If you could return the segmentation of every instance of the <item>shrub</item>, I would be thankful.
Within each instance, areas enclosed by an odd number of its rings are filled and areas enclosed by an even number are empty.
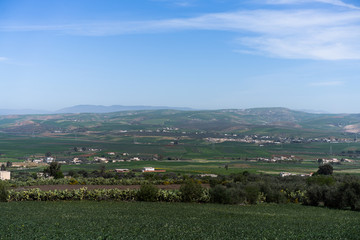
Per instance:
[[[200,200],[203,194],[203,190],[204,190],[200,183],[197,182],[191,179],[187,180],[186,180],[184,184],[181,185],[180,190],[183,202],[195,202]]]
[[[6,202],[8,199],[8,192],[6,184],[1,180],[0,181],[0,202]]]
[[[153,202],[157,200],[157,196],[159,189],[155,186],[151,184],[142,184],[138,192],[137,193],[137,200],[142,201]]]
[[[331,175],[333,173],[333,169],[332,165],[328,164],[324,164],[324,165],[319,166],[317,173],[317,174],[324,175]]]
[[[216,185],[210,189],[211,202],[216,203],[227,203],[231,200],[228,199],[227,190],[225,186],[220,185]]]
[[[328,186],[326,185],[318,186],[320,185],[313,185],[308,188],[306,194],[306,199],[305,204],[313,206],[317,206],[322,202],[324,202],[324,198],[325,194],[328,190]]]
[[[256,185],[247,185],[245,188],[246,197],[246,201],[250,204],[256,204],[259,199],[260,190],[258,186]]]

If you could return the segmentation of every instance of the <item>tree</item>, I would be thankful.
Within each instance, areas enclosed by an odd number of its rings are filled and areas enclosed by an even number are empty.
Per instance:
[[[50,152],[46,152],[45,155],[45,157],[49,157],[53,154]]]
[[[8,161],[7,160],[6,167],[11,167],[12,166],[12,162]]]
[[[101,165],[100,168],[100,173],[99,173],[101,177],[104,177],[105,176],[105,172],[106,168],[105,165]]]
[[[62,171],[60,170],[61,166],[59,163],[55,162],[51,162],[49,167],[48,167],[44,169],[44,173],[49,176],[53,176],[55,179],[62,178],[64,177]]]
[[[188,179],[190,180],[186,180],[184,184],[181,185],[180,190],[183,202],[194,202],[198,201],[201,197],[203,193],[203,189],[204,190],[200,183],[192,179]]]
[[[1,167],[1,171],[6,171],[6,168],[4,164],[2,164]]]
[[[142,184],[139,190],[136,195],[138,200],[143,201],[154,202],[157,200],[157,196],[159,189],[155,186],[149,183],[145,184]]]
[[[324,175],[332,175],[333,171],[333,169],[332,165],[328,164],[324,164],[324,165],[319,166],[317,173],[317,174]]]
[[[0,202],[6,202],[8,198],[8,191],[6,183],[0,180]]]

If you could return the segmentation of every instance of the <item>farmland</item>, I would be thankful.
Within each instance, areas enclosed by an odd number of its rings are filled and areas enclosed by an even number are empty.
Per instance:
[[[260,109],[245,111],[202,111],[186,112],[170,110],[143,111],[96,114],[31,115],[4,117],[0,121],[0,163],[12,163],[7,167],[13,179],[9,181],[11,196],[8,203],[0,203],[2,214],[0,221],[6,223],[0,231],[0,239],[25,239],[29,237],[39,239],[183,239],[310,239],[352,239],[359,234],[356,223],[360,220],[358,213],[349,210],[360,210],[360,198],[349,202],[347,197],[357,190],[360,171],[360,144],[355,133],[350,133],[343,127],[358,122],[358,115],[340,116],[308,114],[280,109]],[[206,187],[193,203],[180,203],[187,201],[180,187],[189,181]],[[40,174],[49,166],[45,161],[46,156],[52,156],[56,164],[61,162],[61,172],[68,178],[52,179]],[[159,184],[157,188],[168,189],[157,193],[157,202],[142,202],[140,184]],[[320,163],[317,159],[340,159],[332,165],[334,176],[308,177],[310,173],[317,172]],[[151,167],[164,171],[160,173],[142,173],[143,167]],[[282,171],[302,176],[284,178],[278,176]],[[329,193],[341,198],[341,204],[334,205]],[[31,187],[35,188],[40,185],[42,190],[25,191]],[[77,189],[87,187],[82,196]],[[119,191],[126,188],[132,189],[129,193]],[[126,172],[116,172],[115,169],[126,169]],[[318,207],[312,207],[292,203],[301,203]],[[23,163],[32,165],[10,166]],[[200,174],[212,174],[216,176],[202,176]],[[328,209],[322,206],[347,210]],[[43,161],[38,166],[35,159]],[[80,160],[80,164],[75,164],[74,159]],[[316,198],[316,191],[323,193]],[[343,186],[347,191],[342,194]]]
[[[256,173],[278,174],[284,171],[301,174],[317,171],[317,158],[350,158],[354,162],[335,165],[335,172],[360,174],[360,144],[357,140],[357,132],[349,132],[345,126],[355,126],[360,121],[358,115],[350,115],[312,114],[280,108],[263,109],[200,111],[154,110],[150,111],[132,111],[98,114],[91,113],[73,114],[31,115],[0,116],[0,163],[32,161],[37,158],[44,158],[45,153],[51,153],[55,160],[70,163],[75,157],[87,163],[95,163],[94,157],[104,156],[110,160],[106,165],[106,170],[113,170],[117,168],[126,168],[133,169],[151,166],[164,169],[169,172],[184,174],[210,173],[217,174],[230,174],[245,170]],[[303,161],[275,163],[276,164],[253,161],[259,158],[270,158],[274,156],[292,156]],[[65,165],[61,166],[64,172],[85,170],[94,171],[100,169],[98,164]],[[10,169],[15,172],[42,172],[43,166],[26,170]],[[133,157],[140,158],[141,162],[126,162]],[[126,159],[121,163],[112,163],[112,160]],[[107,152],[114,152],[116,156],[109,158]],[[122,157],[124,153],[129,154],[127,158]],[[224,166],[228,167],[225,171]]]
[[[0,239],[133,239],[284,239],[356,239],[359,234],[358,224],[360,217],[358,213],[349,211],[331,210],[323,208],[308,207],[292,204],[281,205],[265,204],[246,206],[223,205],[213,204],[154,203],[138,202],[88,202],[22,202],[0,203],[2,213],[0,217],[2,224],[0,231]]]

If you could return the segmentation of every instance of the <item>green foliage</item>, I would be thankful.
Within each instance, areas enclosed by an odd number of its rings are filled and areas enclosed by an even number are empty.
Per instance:
[[[1,212],[0,217],[1,226],[0,235],[2,239],[139,239],[286,239],[290,240],[301,239],[357,239],[360,233],[359,224],[360,217],[358,213],[349,211],[331,210],[324,208],[317,208],[293,204],[280,205],[274,204],[260,204],[247,206],[212,204],[162,203],[154,202],[77,201],[33,202],[20,202],[0,203]]]
[[[183,202],[196,202],[200,200],[203,195],[204,191],[204,190],[200,183],[192,179],[188,179],[190,180],[186,180],[184,184],[181,185],[180,190]]]
[[[148,184],[142,184],[138,192],[137,193],[137,200],[141,201],[154,202],[157,200],[157,197],[159,189],[155,186],[151,184],[147,183]]]
[[[324,175],[331,175],[333,172],[333,166],[330,164],[323,164],[325,165],[320,165],[318,169],[317,174]]]
[[[316,184],[317,185],[324,185],[331,186],[335,184],[336,180],[332,176],[320,175],[316,175],[307,179],[307,184],[310,185]]]
[[[44,173],[49,176],[53,176],[56,179],[64,178],[64,176],[61,170],[61,165],[59,163],[55,162],[51,162],[49,167],[48,167],[44,169]]]
[[[234,204],[245,203],[246,198],[246,194],[244,190],[240,188],[236,188],[234,187],[226,188],[225,186],[219,185],[214,186],[216,187],[211,188],[210,193],[211,198],[211,202],[215,203],[230,204]]]
[[[246,201],[251,204],[254,204],[258,202],[260,195],[259,197],[260,191],[259,186],[255,184],[250,184],[252,185],[247,185],[245,188],[246,197]]]
[[[8,200],[8,189],[7,185],[4,181],[0,180],[0,202],[4,202]]]

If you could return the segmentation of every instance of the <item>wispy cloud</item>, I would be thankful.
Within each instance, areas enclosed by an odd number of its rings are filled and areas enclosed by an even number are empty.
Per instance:
[[[150,1],[157,2],[165,2],[169,4],[181,7],[186,7],[193,6],[193,5],[196,0],[152,0]]]
[[[330,4],[332,5],[344,7],[354,9],[360,9],[360,8],[351,4],[348,4],[342,1],[338,0],[267,0],[266,3],[271,4],[295,4],[312,3],[316,2],[321,3]]]
[[[0,62],[8,60],[8,58],[4,57],[0,57]]]
[[[253,53],[275,57],[297,59],[337,60],[348,59],[360,59],[360,11],[352,7],[341,9],[311,9],[311,8],[295,10],[286,9],[282,10],[271,10],[267,9],[249,10],[210,14],[206,14],[191,18],[182,18],[151,21],[93,22],[78,24],[56,25],[0,26],[0,31],[51,31],[77,35],[100,36],[143,33],[152,33],[187,30],[204,30],[227,31],[238,34],[236,42],[240,45],[236,51],[244,53]],[[319,2],[324,2],[336,5],[341,5],[342,1],[332,0],[315,0]],[[271,0],[275,2],[289,3],[289,0]],[[304,2],[308,0],[294,0],[293,2]]]
[[[324,87],[333,86],[339,86],[344,85],[344,82],[340,81],[326,81],[324,82],[315,82],[308,84],[311,86],[320,86],[318,87],[326,86]]]

